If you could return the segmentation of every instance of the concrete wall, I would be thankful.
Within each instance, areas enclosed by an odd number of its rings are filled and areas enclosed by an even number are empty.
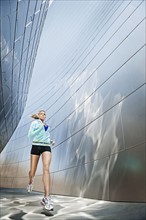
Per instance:
[[[39,86],[33,94],[29,94],[29,98],[22,118],[13,136],[1,154],[1,166],[2,170],[1,187],[26,187],[28,180],[28,173],[29,169],[31,144],[27,138],[27,134],[31,120],[28,115],[41,109],[45,109],[47,113],[47,121],[51,128],[51,137],[56,141],[56,145],[52,150],[52,158],[51,169],[52,183],[51,192],[54,194],[77,196],[115,201],[133,201],[142,202],[146,201],[145,195],[146,185],[146,155],[145,132],[146,110],[145,99],[146,101],[145,88],[146,81],[145,74],[145,1],[107,1],[63,2],[56,1],[52,7],[49,19],[53,25],[48,32],[48,36],[52,37],[52,40],[46,42],[55,48],[54,57],[54,61],[56,58],[56,65],[50,63],[50,69],[47,80],[45,80],[43,86]],[[42,164],[40,159],[34,183],[35,190],[43,191],[42,178]],[[58,21],[55,23],[53,15],[58,8]],[[65,13],[66,17],[61,27],[59,21]],[[57,50],[60,42],[63,49]],[[62,33],[66,33],[64,40]],[[52,35],[56,41],[56,45],[54,42]],[[48,58],[52,55],[48,52]]]

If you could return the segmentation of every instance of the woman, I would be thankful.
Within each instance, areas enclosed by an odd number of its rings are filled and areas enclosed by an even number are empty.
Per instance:
[[[44,188],[44,197],[41,201],[41,203],[44,207],[45,209],[49,210],[53,210],[53,202],[50,195],[50,181],[51,183],[50,176],[49,168],[50,166],[52,154],[51,156],[51,144],[52,146],[56,143],[54,141],[50,140],[50,134],[48,125],[45,123],[46,115],[45,111],[43,110],[42,110],[35,114],[31,116],[36,120],[31,123],[30,128],[28,133],[28,137],[32,139],[31,157],[30,164],[29,179],[29,183],[27,187],[27,192],[31,192],[33,188],[33,178],[35,174],[40,156],[41,154],[42,156],[43,170],[43,179],[42,177]]]

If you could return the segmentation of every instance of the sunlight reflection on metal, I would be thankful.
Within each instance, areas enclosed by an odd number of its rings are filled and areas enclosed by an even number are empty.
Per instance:
[[[38,53],[38,64],[36,64],[35,73],[32,83],[32,88],[24,114],[11,140],[7,145],[2,154],[2,177],[1,185],[11,187],[26,187],[28,180],[28,174],[30,159],[30,155],[31,141],[28,140],[27,133],[32,120],[29,116],[41,109],[45,109],[47,114],[47,122],[51,127],[51,135],[57,144],[52,149],[53,156],[50,169],[52,180],[51,193],[58,194],[76,196],[106,200],[117,201],[131,201],[144,202],[145,180],[145,116],[145,37],[144,28],[145,10],[143,1],[98,1],[54,1],[53,8],[52,6],[48,15],[46,32],[41,42],[40,49],[42,52]],[[42,176],[42,165],[40,161],[34,181],[34,189],[38,191],[43,191]]]

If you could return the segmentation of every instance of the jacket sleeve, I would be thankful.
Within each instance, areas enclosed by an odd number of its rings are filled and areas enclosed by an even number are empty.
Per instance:
[[[29,129],[28,134],[28,138],[30,138],[30,139],[35,137],[35,135],[37,135],[41,130],[43,126],[43,124],[38,126],[37,128],[36,123],[32,122]]]

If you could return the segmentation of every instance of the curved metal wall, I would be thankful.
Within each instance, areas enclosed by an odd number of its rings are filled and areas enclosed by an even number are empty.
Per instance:
[[[4,147],[7,143],[15,130],[22,115],[26,102],[28,91],[30,81],[34,64],[35,59],[39,41],[47,11],[49,1],[26,0],[15,0],[11,1],[7,0],[0,0],[1,12],[1,17],[0,21],[1,25],[1,64],[0,95],[0,153]]]
[[[28,116],[39,109],[46,109],[52,137],[56,141],[56,145],[52,150],[53,154],[51,166],[52,186],[50,191],[54,194],[58,194],[84,197],[115,201],[132,201],[145,202],[146,178],[146,162],[145,129],[146,110],[145,99],[146,101],[145,88],[146,81],[145,74],[145,1],[109,1],[63,2],[55,1],[49,19],[53,21],[52,15],[56,9],[62,7],[58,15],[58,19],[61,18],[61,12],[68,15],[65,22],[66,26],[66,39],[61,38],[61,31],[57,24],[50,29],[48,33],[56,39],[57,44],[60,38],[60,42],[66,50],[56,52],[58,57],[56,66],[50,64],[50,80],[45,80],[43,88],[39,87],[35,94],[30,94],[25,111],[19,125],[10,141],[5,148],[1,155],[1,164],[2,170],[1,187],[26,187],[28,180],[28,176],[31,144],[27,137],[28,130],[31,120]],[[35,190],[43,191],[42,180],[42,166],[40,160],[34,183]],[[75,26],[71,27],[72,32],[68,31],[69,27],[73,20]],[[76,33],[76,28],[81,31]],[[48,50],[48,57],[51,56]],[[57,30],[58,34],[54,31]]]

